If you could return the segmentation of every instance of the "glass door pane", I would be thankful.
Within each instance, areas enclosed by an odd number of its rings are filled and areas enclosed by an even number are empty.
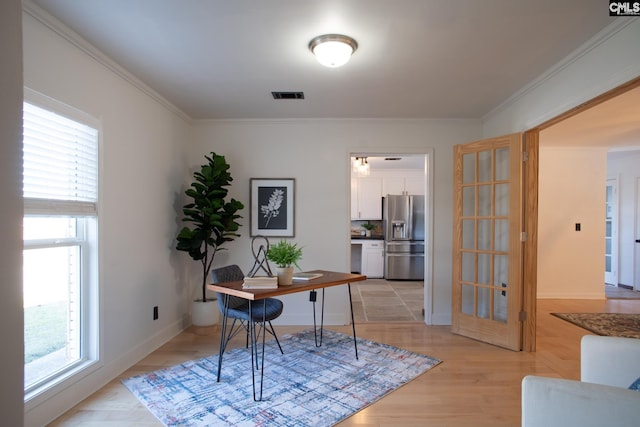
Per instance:
[[[508,178],[508,170],[505,171],[505,163],[509,156],[509,147],[479,151],[475,155],[476,161],[474,167],[471,166],[470,155],[465,156],[466,169],[476,172],[473,178],[467,174],[463,194],[463,247],[475,253],[474,257],[467,251],[463,256],[463,276],[466,282],[472,282],[466,287],[476,287],[475,292],[466,291],[464,304],[466,312],[481,318],[504,322],[506,318],[507,303],[506,292],[508,266],[503,265],[509,250],[508,228],[509,202],[509,183],[500,182],[495,178]],[[475,300],[474,311],[469,310],[469,304]],[[470,299],[471,294],[478,296],[474,300]],[[471,237],[474,232],[475,240]]]

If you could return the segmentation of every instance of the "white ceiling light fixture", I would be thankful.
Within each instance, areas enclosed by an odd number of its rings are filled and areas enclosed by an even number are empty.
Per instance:
[[[342,66],[348,62],[351,56],[356,50],[358,46],[357,42],[352,38],[348,36],[337,34],[326,34],[314,38],[310,41],[309,46],[310,51],[315,55],[319,63],[325,66],[333,68]]]

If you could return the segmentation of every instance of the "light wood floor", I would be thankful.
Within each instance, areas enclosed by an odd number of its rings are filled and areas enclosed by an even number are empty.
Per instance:
[[[579,379],[579,340],[588,332],[549,314],[553,312],[617,312],[640,313],[640,300],[539,300],[538,305],[538,347],[535,353],[513,352],[452,334],[447,326],[429,327],[417,322],[405,323],[366,323],[357,325],[358,336],[393,345],[441,359],[443,363],[339,424],[340,427],[399,426],[507,426],[511,427],[520,425],[520,383],[525,375],[532,374],[573,379]],[[51,426],[158,426],[162,425],[116,379],[55,421]],[[218,327],[188,329],[121,375],[121,378],[177,364],[190,359],[217,354]],[[297,331],[304,327],[276,327],[279,334]],[[331,327],[336,330],[349,334],[349,327]]]

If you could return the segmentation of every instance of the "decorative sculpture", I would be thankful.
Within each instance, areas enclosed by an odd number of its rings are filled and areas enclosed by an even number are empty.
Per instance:
[[[273,273],[271,272],[269,264],[267,260],[266,255],[269,249],[269,242],[266,236],[258,235],[252,238],[251,248],[254,259],[254,264],[253,266],[247,275],[247,277],[255,277],[256,273],[261,269],[266,273],[268,277],[273,277]],[[265,240],[261,244],[260,240]]]

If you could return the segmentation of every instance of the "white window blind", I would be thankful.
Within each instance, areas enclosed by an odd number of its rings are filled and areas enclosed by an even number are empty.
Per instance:
[[[98,172],[97,158],[98,144],[98,130],[87,125],[24,102],[23,131],[23,175],[23,193],[25,201],[25,213],[36,214],[52,213],[90,215],[96,213]]]

